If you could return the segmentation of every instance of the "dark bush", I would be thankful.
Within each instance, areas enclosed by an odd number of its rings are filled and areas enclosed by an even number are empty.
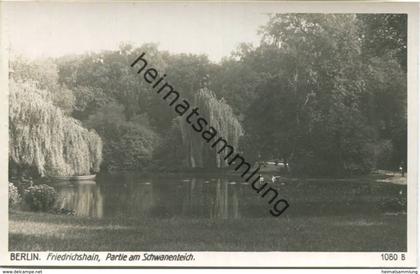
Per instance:
[[[8,192],[9,208],[13,208],[14,207],[18,204],[20,203],[21,199],[20,195],[18,191],[18,189],[14,184],[9,182],[8,188]]]
[[[40,185],[36,185],[29,188],[25,190],[25,194],[24,196],[26,204],[34,211],[47,211],[51,209],[54,205],[56,200],[57,194],[54,188],[44,184]]]

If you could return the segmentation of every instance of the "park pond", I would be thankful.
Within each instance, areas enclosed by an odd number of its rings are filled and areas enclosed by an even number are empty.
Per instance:
[[[15,210],[9,211],[9,249],[23,251],[67,250],[104,251],[137,251],[141,250],[158,251],[319,251],[407,251],[406,183],[396,184],[369,176],[345,179],[300,179],[286,178],[281,184],[271,185],[278,190],[280,196],[289,202],[290,206],[280,217],[274,217],[269,213],[271,206],[268,202],[271,197],[261,197],[251,186],[232,176],[202,176],[198,175],[150,176],[134,173],[98,174],[96,181],[74,182],[49,182],[57,191],[58,196],[55,207],[58,211],[49,213]]]
[[[274,207],[269,202],[272,197],[270,193],[265,197],[261,197],[249,184],[234,177],[198,176],[150,177],[129,173],[100,174],[95,181],[67,182],[54,182],[48,183],[55,188],[58,194],[56,208],[70,210],[76,216],[103,218],[125,217],[130,218],[171,218],[175,217],[184,218],[230,219],[247,218],[275,218],[268,212]],[[399,185],[364,179],[335,180],[331,179],[289,179],[285,179],[280,183],[269,185],[278,191],[279,197],[288,201],[290,206],[279,218],[286,218],[296,216],[364,216],[388,214],[405,214],[406,208],[406,185]]]

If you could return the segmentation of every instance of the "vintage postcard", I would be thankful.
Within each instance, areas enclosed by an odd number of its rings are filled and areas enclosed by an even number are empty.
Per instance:
[[[0,265],[28,267],[300,267],[415,268],[417,264],[418,95],[418,3],[256,2],[7,2],[0,3],[1,43],[0,144],[1,150]]]

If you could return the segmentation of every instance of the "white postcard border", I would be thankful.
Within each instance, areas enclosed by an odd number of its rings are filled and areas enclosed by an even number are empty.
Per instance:
[[[418,107],[420,103],[418,93],[418,56],[419,46],[418,3],[340,2],[300,2],[240,2],[218,3],[217,4],[236,7],[240,5],[261,12],[282,12],[341,13],[404,13],[408,14],[408,122],[408,167],[407,174],[408,178],[407,191],[408,198],[407,211],[407,253],[395,252],[399,254],[406,254],[406,260],[392,261],[385,261],[381,260],[381,254],[386,252],[190,252],[186,251],[176,252],[151,252],[147,251],[129,252],[109,252],[113,254],[141,255],[143,257],[144,253],[163,254],[169,255],[190,253],[194,255],[195,260],[189,261],[104,261],[108,252],[85,252],[81,251],[67,252],[51,252],[55,254],[98,254],[101,262],[77,261],[46,261],[49,252],[29,252],[40,255],[41,261],[12,261],[10,257],[13,252],[8,252],[8,226],[7,187],[8,175],[8,63],[7,24],[4,12],[4,2],[0,4],[0,44],[1,48],[0,71],[0,167],[1,179],[4,183],[0,187],[0,221],[1,225],[0,236],[0,265],[9,266],[59,266],[64,267],[91,266],[148,267],[379,267],[415,267],[417,263],[417,207],[418,159],[418,138],[419,134],[418,121]],[[143,2],[138,4],[165,5],[171,4],[196,5],[196,9],[204,9],[206,5],[213,4],[208,2],[165,2]]]

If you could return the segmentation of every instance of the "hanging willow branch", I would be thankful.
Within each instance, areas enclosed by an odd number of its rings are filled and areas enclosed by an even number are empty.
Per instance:
[[[215,94],[207,88],[203,88],[196,93],[194,99],[194,105],[198,107],[200,111],[200,115],[206,119],[211,126],[215,128],[219,136],[225,139],[230,145],[236,149],[238,149],[239,139],[243,134],[243,129],[240,123],[234,114],[230,106],[226,103],[224,99],[218,100]],[[204,167],[207,158],[205,157],[209,150],[209,145],[205,143],[201,136],[191,130],[191,125],[180,120],[181,131],[183,142],[187,149],[188,160],[190,167]],[[224,153],[218,154],[213,151],[210,157],[215,157],[209,160],[215,160],[217,168],[229,166],[224,158]]]
[[[99,171],[100,166],[102,159],[102,141],[95,131],[86,129],[82,127],[79,121],[65,115],[58,107],[54,106],[48,95],[48,92],[37,88],[34,83],[29,82],[19,83],[11,80],[10,84],[9,135],[9,156],[17,165],[24,165],[35,167],[41,176],[50,175],[59,175],[63,176],[80,175],[84,175]]]

